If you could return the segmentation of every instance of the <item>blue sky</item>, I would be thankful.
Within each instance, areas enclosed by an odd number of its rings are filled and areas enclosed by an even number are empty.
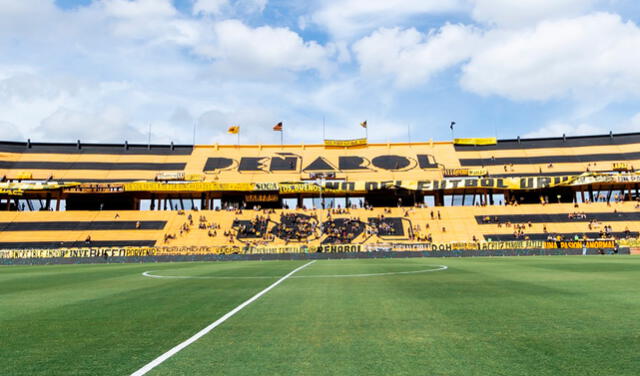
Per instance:
[[[240,124],[242,143],[279,143],[279,135],[270,130],[275,123],[284,121],[286,143],[320,143],[324,118],[327,138],[347,138],[364,136],[358,122],[368,120],[371,142],[407,141],[409,127],[413,141],[451,139],[448,123],[456,120],[455,137],[497,136],[504,138],[640,131],[640,2],[629,0],[300,0],[0,0],[0,135],[1,139],[43,141],[146,142],[149,126],[154,143],[191,143],[195,123],[198,143],[235,143],[235,137],[225,133],[227,126]]]

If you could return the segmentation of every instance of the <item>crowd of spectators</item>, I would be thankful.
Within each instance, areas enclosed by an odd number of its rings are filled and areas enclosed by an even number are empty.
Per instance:
[[[397,235],[397,231],[395,226],[392,221],[387,219],[384,214],[379,214],[374,220],[369,222],[369,225],[367,229],[367,234],[371,235],[382,236],[393,236]]]
[[[187,236],[195,225],[194,224],[194,217],[192,213],[188,213],[186,220],[178,229],[178,235],[175,233],[164,233],[164,243],[166,244],[173,240],[177,239],[179,237]],[[197,229],[206,230],[209,237],[216,237],[218,233],[216,231],[221,229],[220,224],[208,221],[205,215],[199,215]],[[232,242],[234,236],[229,236],[225,231],[225,235],[228,239],[227,240]],[[177,215],[186,215],[185,210],[178,210]],[[136,222],[136,228],[140,228],[140,222]],[[193,211],[197,213],[197,210]]]
[[[322,233],[327,236],[324,242],[332,244],[339,243],[351,243],[359,234],[363,232],[364,225],[357,216],[352,218],[342,218],[328,221],[323,224],[322,229]]]
[[[285,241],[285,243],[294,242],[300,242],[308,239],[315,234],[318,227],[318,219],[316,214],[314,213],[310,215],[303,215],[296,213],[282,213],[280,216],[280,224],[272,231],[276,236]]]
[[[513,225],[509,222],[507,222],[507,227],[509,227],[513,226],[513,230],[514,230],[513,234],[515,239],[521,239],[526,240],[530,239],[528,235],[526,235],[525,231],[527,227],[525,224],[513,224]],[[532,227],[532,224],[530,222],[528,223],[529,227]]]
[[[269,215],[265,216],[261,215],[257,215],[249,221],[241,221],[236,218],[233,223],[238,232],[238,238],[245,237],[255,237],[259,238],[263,237],[267,234],[267,230],[270,219]]]
[[[409,240],[413,241],[422,242],[432,242],[433,240],[431,233],[429,231],[430,227],[429,223],[425,223],[425,232],[422,232],[422,228],[419,224],[413,225],[412,230],[409,235]]]

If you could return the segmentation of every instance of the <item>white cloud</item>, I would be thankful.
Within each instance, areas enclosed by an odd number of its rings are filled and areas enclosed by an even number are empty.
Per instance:
[[[640,46],[640,28],[631,21],[624,22],[618,15],[598,13],[576,18],[542,22],[532,29],[507,31],[499,29],[486,34],[481,48],[477,49],[469,63],[464,66],[461,84],[466,90],[484,95],[494,94],[517,100],[547,100],[555,98],[598,98],[604,101],[640,95],[640,49],[631,46]]]
[[[597,13],[580,17],[543,21],[532,27],[513,29],[499,28],[483,31],[464,25],[447,25],[423,34],[415,29],[382,28],[354,43],[353,48],[362,73],[371,80],[391,78],[396,86],[405,88],[423,85],[434,74],[462,63],[461,86],[468,91],[484,95],[498,95],[514,100],[543,100],[568,98],[601,106],[628,96],[640,96],[640,72],[636,67],[640,66],[640,50],[628,46],[640,46],[640,28],[631,21],[624,21],[617,15],[606,13]]]
[[[410,17],[433,13],[440,13],[458,11],[465,8],[465,0],[398,0],[394,1],[384,0],[328,0],[322,2],[322,7],[312,14],[312,20],[317,24],[325,28],[333,35],[339,39],[346,38],[385,26],[394,26]]]
[[[292,141],[317,141],[320,137],[307,131],[308,124],[319,119],[307,114],[322,105],[308,99],[317,90],[318,82],[298,84],[297,79],[305,72],[333,72],[335,57],[348,62],[349,52],[346,44],[323,45],[305,40],[290,29],[272,26],[251,27],[239,20],[222,20],[206,17],[193,17],[177,12],[170,2],[104,0],[66,12],[53,6],[53,0],[39,0],[41,7],[36,9],[10,2],[0,8],[0,55],[4,57],[0,65],[0,121],[7,131],[0,133],[0,138],[63,141],[73,141],[79,138],[84,141],[146,142],[148,125],[152,123],[152,142],[191,143],[192,123],[188,120],[213,111],[223,115],[216,118],[207,117],[198,127],[198,140],[203,143],[236,141],[225,133],[228,124],[239,123],[243,126],[242,142],[278,142],[278,136],[264,131],[280,120],[285,120]],[[243,2],[261,8],[266,2]],[[346,108],[349,98],[345,95],[340,105]],[[318,86],[332,83],[331,78]]]
[[[170,0],[138,0],[134,1],[124,0],[102,0],[101,4],[107,14],[115,17],[131,19],[164,18],[175,16],[177,12]]]
[[[223,8],[229,5],[229,0],[195,0],[192,9],[193,14],[208,14],[217,15],[222,13]]]
[[[471,14],[474,19],[480,22],[503,26],[516,27],[520,27],[526,24],[534,24],[541,20],[553,18],[569,17],[582,14],[592,8],[596,0],[471,0],[473,4],[473,8]]]
[[[42,139],[146,142],[147,124],[152,123],[152,142],[191,142],[193,119],[200,119],[197,138],[202,142],[235,142],[235,138],[224,133],[230,123],[242,124],[242,142],[279,142],[278,135],[267,130],[280,119],[287,123],[287,140],[309,142],[320,139],[322,118],[326,114],[328,135],[356,137],[363,132],[356,124],[366,117],[372,125],[370,135],[374,140],[405,139],[408,111],[419,117],[421,112],[398,99],[426,93],[425,83],[445,71],[444,79],[459,79],[464,90],[488,96],[500,96],[519,101],[570,99],[567,119],[577,119],[578,126],[556,121],[568,132],[588,131],[594,115],[601,119],[609,102],[622,98],[631,103],[640,92],[638,74],[638,26],[609,13],[575,17],[590,10],[573,0],[508,1],[504,0],[325,0],[314,13],[302,10],[309,5],[278,1],[269,19],[261,15],[268,5],[266,0],[193,0],[191,10],[177,9],[173,0],[97,0],[68,12],[56,7],[54,0],[0,1],[0,126],[7,129],[0,137]],[[452,14],[458,22],[473,17],[480,25],[447,24],[441,16]],[[329,31],[329,42],[313,41],[319,29]],[[415,25],[433,25],[431,31],[411,26]],[[447,84],[447,95],[456,96]],[[633,125],[640,129],[640,115]],[[584,0],[588,5],[601,0]]]
[[[599,121],[554,121],[536,130],[527,133],[522,137],[558,137],[564,134],[567,136],[607,134],[611,131],[615,133],[628,133],[640,131],[640,113],[638,113],[628,118],[624,118],[603,124],[601,120]]]
[[[237,20],[226,20],[214,24],[215,39],[213,43],[200,46],[195,50],[201,54],[212,58],[226,70],[241,71],[247,73],[265,73],[270,71],[282,69],[294,71],[315,70],[326,72],[329,68],[329,59],[332,54],[332,49],[323,46],[313,41],[308,42],[303,40],[298,34],[286,28],[266,26],[251,28]]]
[[[0,121],[0,140],[27,140],[23,136],[19,129],[15,124],[8,122],[4,121]]]
[[[47,0],[16,1],[10,0],[0,0],[0,15],[8,19],[12,16],[19,17],[26,14],[31,14],[37,17],[41,15],[46,15],[56,11],[56,8],[52,0]]]
[[[51,32],[47,27],[53,25],[57,26],[60,24],[59,13],[52,0],[15,1],[11,0],[0,0],[0,35],[3,37],[0,41],[0,45],[9,41],[4,38],[9,34],[12,34],[19,30],[24,37],[33,35],[37,33],[42,33],[46,31]]]
[[[362,35],[382,27],[404,27],[420,17],[430,16],[453,15],[459,17],[469,16],[474,20],[484,25],[517,28],[529,25],[533,25],[542,20],[572,17],[583,15],[595,9],[596,5],[608,0],[398,0],[394,1],[382,0],[325,0],[311,15],[311,20],[325,29],[337,39],[348,39],[354,36]]]
[[[586,123],[571,124],[560,122],[553,122],[543,127],[531,132],[526,133],[521,137],[528,138],[560,137],[564,135],[568,136],[591,135],[609,133],[603,129],[603,128]]]
[[[42,120],[41,125],[34,130],[33,135],[36,139],[44,139],[52,141],[66,141],[78,139],[84,142],[123,142],[126,140],[140,140],[145,137],[133,127],[128,124],[127,115],[117,108],[107,108],[100,113],[96,114],[78,111],[74,111],[66,108],[60,108],[48,117]]]
[[[94,4],[78,14],[83,18],[94,17],[99,24],[93,27],[103,27],[111,31],[115,37],[153,44],[173,43],[183,46],[191,46],[199,42],[203,33],[202,26],[197,21],[188,19],[180,14],[174,7],[170,0],[138,0],[134,1],[124,0],[103,0]]]
[[[66,92],[73,91],[74,84],[70,83],[68,91],[61,89],[57,84],[50,80],[44,80],[35,74],[17,73],[7,77],[0,82],[0,121],[4,123],[13,124],[20,129],[23,135],[30,138],[30,132],[34,127],[38,125],[43,118],[48,115],[64,102],[67,97]]]
[[[92,6],[91,10],[98,13],[102,26],[110,29],[114,36],[130,42],[160,48],[171,48],[173,44],[180,47],[187,47],[193,55],[209,59],[225,74],[232,73],[234,77],[263,78],[270,78],[274,71],[291,71],[296,72],[310,70],[328,71],[329,59],[335,50],[334,46],[324,46],[314,41],[306,41],[297,33],[287,28],[269,26],[251,27],[239,19],[230,19],[190,18],[178,12],[169,0],[105,0]],[[193,12],[199,14],[222,12],[223,8],[232,7],[235,13],[261,12],[267,4],[267,0],[244,0],[232,2],[207,0],[194,3]]]
[[[60,80],[58,83],[53,80],[43,80],[37,74],[17,73],[10,76],[0,81],[0,98],[3,102],[31,100],[39,98],[48,99],[52,99],[57,97],[62,94],[61,86],[66,86],[65,91],[75,91],[74,82],[70,80],[68,81]]]
[[[308,18],[304,16],[299,16],[297,20],[297,26],[300,30],[304,30],[307,28]]]
[[[242,12],[243,11],[247,13],[252,13],[256,12],[260,13],[264,11],[267,5],[268,0],[236,0],[236,7],[240,8]]]
[[[195,0],[192,9],[193,14],[200,15],[209,15],[218,16],[225,13],[232,14],[243,14],[262,13],[266,7],[268,2],[267,0],[236,0],[232,2],[229,0]]]
[[[4,80],[11,77],[15,75],[31,74],[35,74],[37,70],[33,67],[24,65],[0,65],[0,80]]]
[[[426,82],[434,74],[461,62],[469,58],[475,49],[479,38],[479,33],[471,27],[459,25],[445,25],[441,29],[432,31],[428,33],[420,33],[414,28],[403,30],[398,28],[390,29],[381,29],[355,43],[353,47],[361,70],[364,75],[371,79],[390,76],[396,84],[401,87],[418,86]]]

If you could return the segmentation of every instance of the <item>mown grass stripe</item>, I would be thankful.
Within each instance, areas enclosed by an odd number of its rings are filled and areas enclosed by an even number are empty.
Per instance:
[[[314,260],[299,267],[290,272],[272,284],[232,310],[188,339],[168,351],[133,373],[132,376],[140,376],[144,375],[180,351],[196,341],[227,320],[241,310],[271,290],[297,272],[314,263]]]

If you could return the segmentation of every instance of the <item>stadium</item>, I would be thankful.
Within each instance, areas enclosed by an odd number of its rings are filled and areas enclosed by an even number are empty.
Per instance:
[[[73,252],[52,250],[84,248],[96,256],[186,254],[273,254],[342,252],[343,245],[350,251],[361,252],[377,249],[430,250],[505,250],[582,249],[585,242],[589,253],[611,251],[620,241],[625,253],[636,247],[640,177],[633,168],[640,163],[640,133],[597,136],[513,140],[477,139],[457,139],[453,142],[367,144],[367,140],[327,140],[321,145],[138,145],[88,144],[2,143],[2,217],[0,247],[7,249],[51,249],[51,256],[65,257]],[[30,253],[4,253],[17,259]]]
[[[286,375],[497,376],[637,376],[640,372],[640,49],[640,0],[0,0],[0,376]]]
[[[4,266],[1,281],[9,302],[4,317],[5,371],[9,374],[264,374],[420,373],[425,368],[437,374],[491,374],[498,369],[510,370],[504,374],[527,374],[544,362],[541,374],[634,374],[635,366],[621,361],[635,357],[634,335],[627,330],[635,325],[637,259],[623,256],[638,253],[640,178],[633,165],[640,165],[640,133],[537,139],[459,139],[443,142],[368,144],[366,139],[328,140],[319,145],[161,145],[1,142],[0,260]],[[586,360],[575,364],[575,345]],[[582,346],[588,336],[601,345]],[[528,346],[542,349],[529,359]]]

